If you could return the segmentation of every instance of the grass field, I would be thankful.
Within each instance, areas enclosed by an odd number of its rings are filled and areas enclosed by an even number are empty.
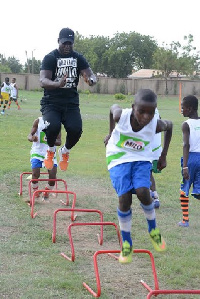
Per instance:
[[[0,257],[1,263],[0,298],[14,299],[18,298],[23,299],[59,298],[76,299],[92,298],[91,294],[83,287],[82,282],[87,282],[96,292],[96,284],[92,256],[96,250],[105,249],[120,249],[113,227],[104,227],[104,241],[102,246],[98,245],[96,235],[99,231],[99,227],[84,226],[79,228],[73,227],[73,234],[76,258],[74,263],[64,259],[59,253],[64,252],[70,255],[70,248],[67,233],[67,227],[70,223],[70,213],[61,213],[58,218],[58,222],[56,243],[52,243],[53,211],[57,208],[63,207],[60,202],[61,195],[47,203],[38,200],[34,208],[38,211],[38,215],[34,220],[30,216],[30,208],[25,202],[28,198],[28,181],[23,181],[23,196],[19,198],[19,177],[22,172],[30,171],[30,165],[29,156],[31,143],[26,140],[33,122],[40,114],[40,100],[43,93],[20,91],[22,110],[18,111],[14,102],[4,116],[0,115],[0,157],[1,161],[0,172]],[[167,243],[168,251],[163,254],[156,253],[153,249],[147,233],[147,225],[137,199],[133,199],[133,223],[132,234],[135,249],[145,248],[151,250],[154,255],[160,288],[173,289],[199,289],[200,263],[199,247],[200,241],[199,229],[200,225],[199,209],[200,201],[190,198],[190,228],[181,228],[176,225],[182,218],[179,200],[180,174],[180,158],[182,154],[182,141],[181,124],[184,119],[179,113],[178,97],[171,98],[159,97],[158,106],[162,118],[172,120],[174,125],[171,146],[167,157],[168,167],[155,177],[162,207],[156,212],[158,224]],[[83,134],[78,144],[71,151],[69,168],[65,173],[58,171],[58,177],[66,180],[69,190],[77,193],[76,208],[85,208],[98,209],[103,212],[105,221],[110,221],[118,224],[116,212],[117,204],[117,198],[110,182],[105,160],[105,149],[103,140],[108,131],[108,121],[109,109],[112,104],[117,102],[124,107],[130,107],[133,99],[131,95],[122,101],[116,101],[112,95],[92,95],[80,94],[81,111],[83,120]],[[149,258],[142,255],[135,254],[131,265],[121,265],[109,256],[98,257],[102,293],[100,298],[107,299],[115,299],[128,298],[140,299],[145,298],[148,292],[140,284],[141,278],[153,288],[153,280]],[[80,222],[99,221],[99,216],[81,213],[75,221]],[[200,295],[159,295],[158,298],[200,298]],[[62,130],[62,144],[66,133]]]

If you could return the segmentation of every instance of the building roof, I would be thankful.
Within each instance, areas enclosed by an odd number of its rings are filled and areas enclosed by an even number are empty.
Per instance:
[[[129,77],[130,78],[151,78],[157,75],[161,75],[163,73],[159,70],[151,69],[141,69],[137,71],[132,73]]]

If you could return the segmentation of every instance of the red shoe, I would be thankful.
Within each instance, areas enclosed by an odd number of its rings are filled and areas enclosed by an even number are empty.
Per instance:
[[[43,198],[44,200],[48,200],[49,198],[49,192],[43,192]],[[45,187],[45,190],[51,190],[49,188]]]
[[[52,169],[54,165],[54,160],[53,162],[54,156],[54,152],[47,150],[46,156],[44,160],[44,164],[46,168],[46,169],[50,170]]]
[[[66,171],[68,167],[69,161],[69,152],[64,154],[63,155],[61,147],[58,151],[59,155],[59,167],[61,171]]]

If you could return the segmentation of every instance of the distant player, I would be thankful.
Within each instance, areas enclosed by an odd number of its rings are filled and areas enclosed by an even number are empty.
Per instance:
[[[45,157],[46,152],[48,147],[46,139],[46,136],[43,130],[46,126],[42,117],[38,117],[34,122],[29,135],[28,136],[28,141],[33,142],[30,154],[31,154],[31,160],[30,158],[32,170],[32,179],[38,179],[40,176],[40,169],[45,166],[43,166],[43,164]],[[56,179],[57,170],[56,149],[55,147],[54,158],[54,165],[52,169],[48,170],[49,174],[49,179]],[[46,187],[44,188],[47,190],[53,190],[55,183],[55,181],[49,181]],[[38,190],[38,181],[32,181],[32,190],[33,192],[37,190]],[[60,146],[61,144],[61,133],[59,133],[55,142],[55,145]],[[43,194],[44,199],[47,199],[49,197],[49,193],[47,192]],[[38,196],[36,197],[39,197],[39,193]]]
[[[21,109],[18,102],[18,87],[16,83],[16,78],[12,78],[12,81],[10,85],[11,89],[10,98],[8,105],[8,109],[10,109],[11,103],[13,101],[14,101],[18,108],[19,111]]]
[[[11,89],[9,81],[9,79],[7,76],[5,79],[5,82],[2,83],[0,93],[0,97],[1,101],[0,104],[0,108],[3,104],[3,110],[1,112],[2,116],[3,115],[5,114],[5,110],[9,100],[10,96]]]
[[[189,204],[189,192],[191,185],[193,188],[191,194],[194,198],[200,199],[200,119],[198,115],[198,100],[194,95],[189,95],[184,97],[182,103],[182,113],[184,117],[188,117],[189,119],[183,122],[182,126],[183,144],[183,157],[181,158],[182,176],[182,181],[180,191],[180,200],[182,212],[183,217],[181,222],[178,223],[179,226],[184,227],[189,227],[189,210],[188,212]]]

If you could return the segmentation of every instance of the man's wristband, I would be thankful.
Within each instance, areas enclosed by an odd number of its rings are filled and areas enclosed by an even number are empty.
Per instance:
[[[184,167],[181,169],[188,169],[188,167]]]

